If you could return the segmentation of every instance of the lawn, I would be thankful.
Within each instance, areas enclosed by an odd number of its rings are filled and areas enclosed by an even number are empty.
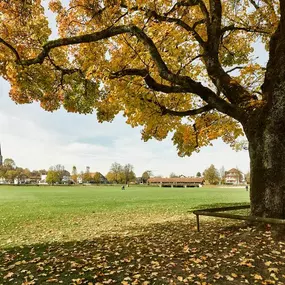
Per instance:
[[[99,236],[105,233],[114,233],[132,230],[140,230],[141,226],[159,222],[186,219],[192,215],[187,212],[198,208],[228,204],[249,202],[248,193],[243,189],[209,188],[167,188],[130,186],[124,191],[118,186],[103,186],[41,187],[1,186],[0,191],[0,246],[5,247],[43,242],[82,240]]]
[[[248,203],[248,193],[245,189],[203,188],[176,188],[130,187],[123,191],[118,187],[5,187],[0,187],[0,284],[40,285],[45,284],[81,284],[96,285],[111,284],[130,285],[195,284],[199,285],[256,284],[268,284],[285,285],[285,243],[274,239],[270,230],[262,231],[239,222],[220,219],[202,217],[202,232],[196,233],[195,218],[188,211],[205,207]]]

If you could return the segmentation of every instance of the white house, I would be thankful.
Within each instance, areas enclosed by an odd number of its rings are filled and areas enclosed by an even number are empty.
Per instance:
[[[226,184],[230,184],[237,185],[245,183],[245,177],[243,173],[239,170],[235,168],[233,168],[228,171],[225,171],[225,182]]]
[[[40,185],[46,185],[49,183],[46,182],[47,174],[41,174],[41,178],[39,182]]]
[[[4,177],[0,177],[0,184],[6,184],[7,183],[5,178]]]

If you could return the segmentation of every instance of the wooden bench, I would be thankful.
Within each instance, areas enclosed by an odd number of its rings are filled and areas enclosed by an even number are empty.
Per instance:
[[[241,220],[245,220],[255,222],[261,222],[269,224],[281,224],[285,225],[285,219],[266,218],[262,217],[249,216],[241,215],[226,213],[220,213],[222,212],[236,210],[246,209],[250,209],[250,205],[241,205],[239,206],[235,206],[219,208],[213,208],[197,210],[193,211],[193,214],[197,215],[196,216],[197,226],[197,230],[199,233],[200,229],[200,223],[199,216],[208,216],[225,218],[232,219]]]

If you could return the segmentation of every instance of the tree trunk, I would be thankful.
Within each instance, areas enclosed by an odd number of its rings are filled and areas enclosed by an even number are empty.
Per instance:
[[[276,218],[285,218],[285,4],[282,9],[283,13],[278,27],[272,36],[270,42],[270,50],[265,79],[262,89],[264,102],[264,106],[252,111],[247,121],[243,123],[244,129],[249,142],[249,151],[251,163],[251,179],[250,177],[251,190],[250,195],[252,215],[256,216]]]
[[[251,209],[251,213],[255,216],[277,218],[285,218],[285,99],[285,82],[279,83],[271,95],[272,100],[270,105],[265,108],[260,112],[249,119],[246,126],[244,127],[249,143],[250,165],[251,174],[250,181],[251,189],[250,193]]]

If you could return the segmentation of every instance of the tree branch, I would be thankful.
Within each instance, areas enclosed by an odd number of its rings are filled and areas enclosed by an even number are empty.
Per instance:
[[[195,30],[198,25],[203,24],[207,21],[204,19],[200,19],[202,20],[197,21],[193,24],[192,29]]]
[[[78,72],[82,74],[83,74],[81,70],[76,68],[72,69],[63,68],[63,67],[57,65],[52,58],[48,55],[48,57],[51,63],[55,68],[56,70],[61,71],[63,75],[68,74],[72,74]]]
[[[233,67],[233,68],[226,71],[226,73],[230,73],[236,70],[240,70],[246,67],[244,66],[235,66],[237,67]]]
[[[222,9],[221,0],[210,0],[210,16],[211,22],[207,26],[208,39],[205,50],[204,55],[205,63],[208,74],[220,93],[222,92],[231,103],[238,106],[244,107],[246,101],[250,101],[252,97],[250,93],[242,86],[229,75],[223,68],[220,62],[219,56],[220,46],[222,35],[221,21],[222,17]]]
[[[4,40],[5,39],[0,38],[0,43],[1,43],[3,44],[13,52],[18,62],[19,60],[20,62],[20,58],[19,54],[15,48],[10,44]]]
[[[254,1],[256,0],[249,0],[252,5],[253,5],[256,10],[258,10],[260,8],[256,2]]]
[[[222,12],[222,8],[221,1],[219,0],[210,0],[210,14],[211,22],[207,25],[208,35],[208,43],[213,51],[218,52],[221,34],[221,28]]]
[[[231,26],[227,26],[223,28],[222,27],[221,33],[223,34],[227,32],[228,31],[244,31],[254,33],[266,34],[270,34],[271,33],[261,30],[257,29],[253,27],[237,27],[233,25],[229,25]]]
[[[180,7],[186,7],[197,6],[199,4],[200,0],[185,0],[187,1],[183,0],[185,1],[181,1],[174,4],[173,7],[167,12],[163,14],[166,16],[167,16],[171,13],[172,13]]]
[[[214,109],[214,108],[209,105],[206,105],[202,107],[195,109],[188,110],[182,111],[178,111],[166,108],[163,104],[162,106],[159,102],[154,101],[151,99],[142,99],[154,104],[160,108],[161,112],[162,115],[166,115],[168,114],[174,116],[182,117],[187,116],[192,116],[200,114]]]
[[[269,46],[269,59],[267,64],[265,76],[263,85],[261,87],[263,95],[263,98],[268,101],[271,101],[269,97],[270,96],[272,96],[272,89],[275,83],[279,76],[275,73],[279,73],[279,69],[276,67],[280,66],[280,55],[278,49],[280,46],[282,49],[282,45],[280,43],[281,41],[285,42],[282,38],[282,33],[281,20],[276,30],[272,36],[271,35]],[[284,7],[284,15],[283,20],[285,20],[285,4]]]
[[[279,0],[280,4],[280,13],[281,15],[280,24],[282,28],[282,29],[284,33],[285,27],[285,4],[283,0]]]
[[[214,109],[214,108],[209,105],[208,105],[201,107],[201,108],[189,110],[183,111],[177,111],[169,109],[163,106],[160,106],[162,111],[162,115],[168,114],[174,116],[182,117],[187,116],[192,116],[200,114]]]
[[[170,86],[161,84],[154,80],[154,78],[150,76],[149,72],[145,69],[125,69],[120,71],[111,73],[110,77],[111,79],[116,78],[120,78],[126,76],[134,76],[134,75],[138,76],[143,77],[148,87],[155,91],[157,91],[169,94],[170,93],[186,93],[190,92],[189,89],[179,86]]]
[[[187,31],[193,34],[193,35],[200,45],[204,47],[205,43],[198,33],[195,31],[194,26],[192,27],[180,19],[164,16],[159,15],[156,11],[148,11],[148,14],[158,20],[161,21],[172,23],[176,23],[179,26],[183,28]],[[196,26],[204,22],[206,20],[202,19],[204,20],[199,21],[194,24],[196,28]]]

